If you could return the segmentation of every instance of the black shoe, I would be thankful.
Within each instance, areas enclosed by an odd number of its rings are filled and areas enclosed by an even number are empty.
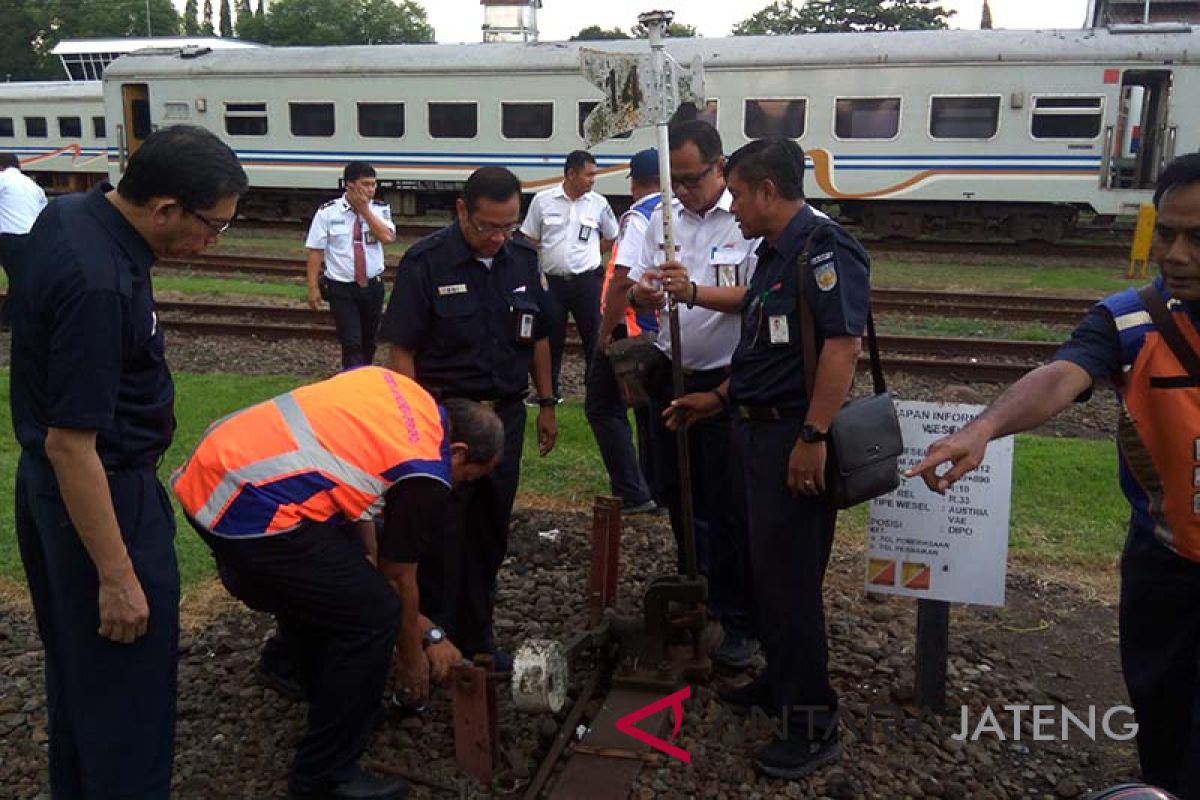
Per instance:
[[[754,655],[758,652],[759,646],[757,641],[743,634],[730,630],[726,630],[721,644],[713,654],[712,661],[716,666],[732,670],[744,670],[752,665]]]
[[[772,708],[773,700],[771,690],[765,678],[759,677],[749,683],[718,691],[719,701],[735,713],[742,714],[749,714],[755,708],[771,716],[777,716],[777,709]]]
[[[293,677],[270,670],[260,663],[256,671],[256,680],[262,685],[273,690],[282,696],[293,701],[307,701],[307,694],[300,682]]]
[[[841,756],[840,744],[837,735],[833,734],[827,739],[810,740],[794,734],[786,739],[776,738],[756,751],[752,760],[757,771],[770,777],[791,780],[799,779],[809,775],[823,767],[838,762]]]
[[[300,784],[294,781],[289,781],[289,800],[403,800],[408,796],[409,784],[401,778],[378,776],[367,772],[357,765],[352,776],[334,784],[318,787]]]

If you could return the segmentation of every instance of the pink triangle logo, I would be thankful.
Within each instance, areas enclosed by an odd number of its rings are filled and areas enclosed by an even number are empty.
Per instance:
[[[689,752],[672,744],[679,732],[682,723],[683,711],[683,701],[691,697],[690,685],[670,695],[634,711],[618,719],[616,723],[617,730],[666,754],[686,764],[690,764],[691,760]],[[664,741],[636,727],[636,723],[651,716],[668,707],[672,710],[674,727],[669,739]]]

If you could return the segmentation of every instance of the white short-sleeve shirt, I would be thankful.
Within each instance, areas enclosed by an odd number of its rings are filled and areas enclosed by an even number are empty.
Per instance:
[[[523,234],[540,242],[540,265],[545,274],[562,276],[586,272],[601,266],[600,239],[616,239],[619,231],[617,220],[606,198],[593,190],[573,200],[567,196],[564,187],[560,184],[535,194],[521,228]]]
[[[328,202],[319,208],[312,221],[305,244],[306,248],[324,251],[324,272],[329,281],[354,282],[354,246],[353,235],[356,213],[344,196]],[[384,257],[383,246],[373,234],[367,222],[363,219],[361,228],[368,280],[381,275],[384,269]],[[391,218],[391,208],[385,201],[371,200],[370,210],[394,233],[395,226]]]
[[[46,195],[39,185],[15,167],[10,167],[0,171],[0,234],[10,234],[21,235],[28,234],[41,211],[47,204]]]
[[[762,239],[745,239],[731,211],[732,198],[727,189],[712,208],[702,215],[689,211],[676,201],[673,205],[675,242],[679,260],[688,270],[690,278],[700,286],[746,286],[757,262],[756,250]],[[682,361],[684,369],[705,370],[728,366],[740,336],[740,316],[735,313],[725,313],[699,307],[688,309],[684,303],[678,303],[681,339]],[[663,243],[662,220],[663,206],[659,206],[649,220],[643,246],[628,277],[639,282],[646,270],[655,268],[666,260]],[[671,350],[670,327],[662,324],[655,344],[668,355]],[[619,263],[624,260],[618,252]]]

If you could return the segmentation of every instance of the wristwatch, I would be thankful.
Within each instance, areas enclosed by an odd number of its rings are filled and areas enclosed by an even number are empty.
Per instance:
[[[811,424],[806,424],[801,428],[799,436],[800,440],[806,443],[813,443],[824,442],[829,439],[828,433],[820,430],[815,426]]]
[[[425,632],[422,637],[422,643],[423,647],[427,647],[439,644],[446,640],[446,635],[443,629],[435,625]]]
[[[559,402],[557,398],[553,397],[539,397],[537,400],[537,405],[541,408],[552,408],[557,406]]]

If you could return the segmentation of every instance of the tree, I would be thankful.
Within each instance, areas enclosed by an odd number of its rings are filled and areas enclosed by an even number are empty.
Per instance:
[[[434,30],[427,22],[425,10],[412,0],[278,0],[271,4],[265,15],[261,41],[275,46],[306,45],[341,45],[434,42]]]
[[[198,15],[198,4],[197,0],[186,0],[184,15],[183,19],[184,33],[187,35],[194,36],[200,34],[200,25]]]
[[[225,38],[231,38],[233,34],[233,30],[230,5],[230,0],[221,0],[219,10],[219,19],[218,28],[220,37]]]
[[[981,30],[989,30],[993,29],[992,16],[988,0],[984,0],[982,8],[980,27]]]
[[[212,20],[213,16],[212,0],[204,0],[203,9],[203,17],[201,21],[201,33],[206,36],[213,36],[215,33]]]
[[[575,35],[570,37],[570,41],[589,41],[620,40],[632,38],[619,28],[604,29],[597,25],[592,25],[582,29]]]
[[[147,35],[147,6],[149,10],[149,28],[154,36],[178,36],[181,30],[181,20],[171,0],[124,0],[65,0],[47,5],[51,15],[48,35],[56,41],[73,38],[116,38],[143,37]]]
[[[669,24],[666,34],[668,38],[694,38],[699,36],[698,31],[692,26],[676,22],[673,22]],[[648,37],[648,32],[645,26],[639,23],[632,27],[630,31],[631,37],[640,39]]]
[[[255,14],[256,17],[260,19],[264,18],[264,0],[257,0],[257,4]]]
[[[936,0],[807,0],[800,7],[792,0],[776,0],[769,5],[737,24],[732,31],[734,35],[791,34],[830,32],[914,30],[945,29],[954,12],[933,4]]]
[[[3,22],[0,26],[0,81],[63,79],[63,73],[60,64],[48,53],[58,38],[50,39],[50,14],[48,6],[41,0],[12,0],[4,7]]]

